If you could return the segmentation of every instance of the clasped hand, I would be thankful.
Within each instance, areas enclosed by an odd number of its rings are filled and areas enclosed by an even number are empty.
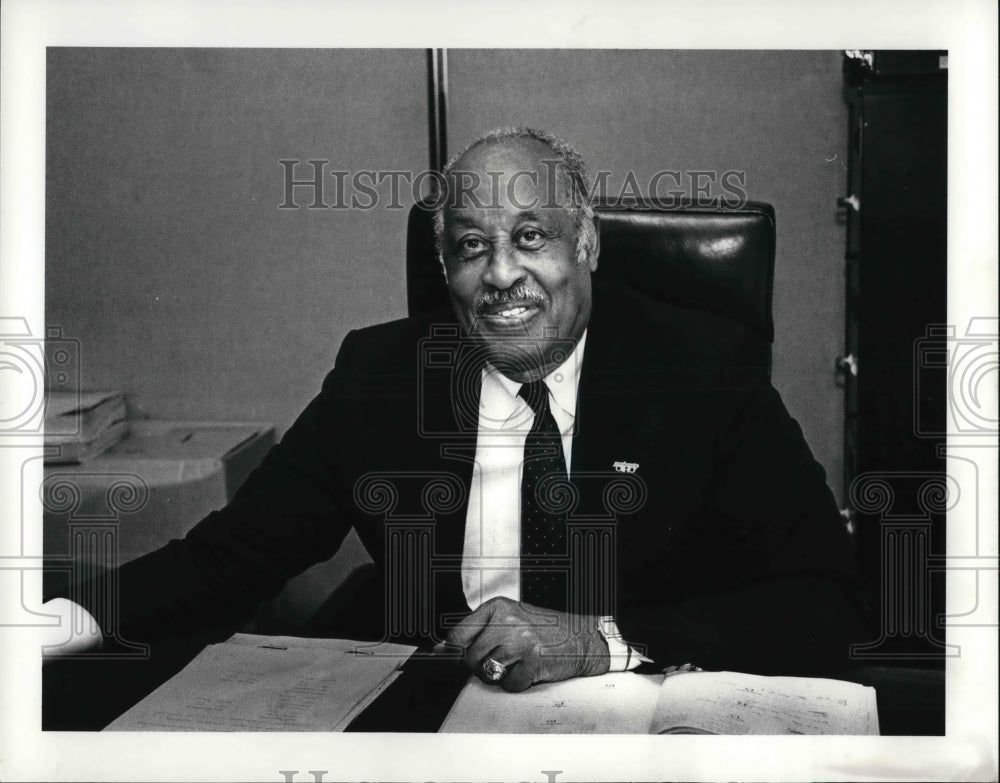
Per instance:
[[[523,691],[535,683],[559,681],[575,677],[603,674],[609,670],[610,662],[607,643],[599,632],[596,617],[570,614],[498,597],[484,603],[452,629],[444,643],[435,648],[438,653],[459,650],[466,665],[484,680],[483,662],[489,657],[505,666],[506,670],[498,684],[506,691],[514,692]]]

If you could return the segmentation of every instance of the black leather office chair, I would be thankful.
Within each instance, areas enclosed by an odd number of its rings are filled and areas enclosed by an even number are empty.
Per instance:
[[[772,206],[752,201],[738,207],[709,207],[686,204],[667,209],[644,201],[626,205],[595,204],[600,220],[601,247],[597,277],[629,286],[647,296],[684,307],[703,310],[733,319],[755,330],[769,347],[773,340],[772,296],[775,247],[775,218]],[[410,209],[406,256],[408,307],[410,316],[448,305],[448,299],[442,274],[435,252],[432,213],[419,203]]]

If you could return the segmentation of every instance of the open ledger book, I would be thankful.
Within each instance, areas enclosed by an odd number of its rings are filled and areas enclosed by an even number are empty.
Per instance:
[[[341,731],[400,674],[399,668],[416,648],[402,645],[369,643],[346,640],[236,634],[225,642],[208,646],[188,666],[106,727],[113,731]]]
[[[875,735],[879,734],[875,689],[848,682],[821,678],[770,677],[728,672],[692,672],[670,675],[638,675],[626,672],[537,685],[521,693],[510,694],[472,678],[464,688],[441,727],[440,732],[491,733],[743,734],[748,735],[805,734]]]

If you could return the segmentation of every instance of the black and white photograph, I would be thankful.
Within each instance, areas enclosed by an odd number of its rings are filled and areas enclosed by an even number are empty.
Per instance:
[[[848,3],[834,31],[817,32],[802,9],[782,15],[728,5],[727,36],[678,4],[636,4],[620,14],[569,5],[427,6],[425,18],[400,6],[56,3],[4,7],[0,457],[3,461],[3,709],[0,780],[858,780],[997,779],[997,362],[996,9],[975,1],[890,21]]]

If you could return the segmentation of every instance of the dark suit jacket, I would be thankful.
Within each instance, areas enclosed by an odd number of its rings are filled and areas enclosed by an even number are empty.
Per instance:
[[[691,661],[704,667],[793,674],[840,669],[851,641],[867,641],[864,595],[850,543],[823,474],[766,375],[766,345],[726,319],[654,303],[623,291],[596,289],[578,397],[578,413],[567,512],[574,532],[566,570],[580,610],[614,614],[625,637],[663,665]],[[198,621],[235,616],[279,591],[285,580],[333,554],[352,525],[385,575],[385,636],[433,643],[468,609],[461,591],[460,565],[476,431],[481,351],[462,340],[452,316],[398,321],[349,333],[323,388],[226,508],[202,520],[186,537],[123,567],[119,574],[119,633],[141,639]],[[640,465],[634,474],[617,472],[612,465],[620,460]]]

